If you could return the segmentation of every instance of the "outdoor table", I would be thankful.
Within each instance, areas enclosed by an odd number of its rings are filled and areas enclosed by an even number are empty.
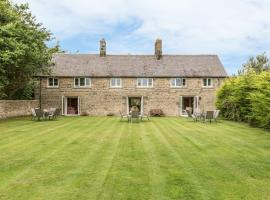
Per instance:
[[[200,120],[205,120],[205,117],[206,113],[204,112],[195,112],[194,114],[196,117],[197,118]]]

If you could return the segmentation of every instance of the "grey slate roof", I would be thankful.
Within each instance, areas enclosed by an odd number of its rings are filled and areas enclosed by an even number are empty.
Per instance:
[[[52,68],[52,76],[60,76],[71,77],[78,76],[101,77],[226,77],[227,74],[217,55],[163,55],[161,60],[157,60],[154,55],[107,55],[105,58],[95,54],[62,54],[60,53],[53,56],[53,60],[55,64]]]

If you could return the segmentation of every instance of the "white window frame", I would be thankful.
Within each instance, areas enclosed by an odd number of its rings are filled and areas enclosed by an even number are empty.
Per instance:
[[[90,88],[91,86],[91,78],[87,77],[74,77],[74,88]],[[84,83],[85,82],[84,86],[81,86],[80,83],[80,79],[81,79],[84,78],[85,79]],[[86,84],[87,80],[86,82],[86,79],[89,79],[89,85]],[[78,84],[80,85],[76,85],[76,79],[78,79]]]
[[[203,78],[202,81],[202,87],[205,88],[212,88],[213,86],[213,78]],[[206,79],[207,84],[205,87],[204,82],[204,81]],[[209,82],[210,79],[210,85],[208,84]]]
[[[187,84],[186,79],[187,78],[176,77],[175,78],[171,78],[170,81],[170,87],[173,88],[185,88]],[[181,79],[181,85],[179,86],[176,85],[176,79]],[[183,85],[183,80],[185,80],[185,85]],[[174,85],[173,86],[172,81],[174,81]]]
[[[47,87],[50,88],[59,88],[59,82],[59,78],[52,77],[48,77],[47,80]],[[50,86],[49,83],[49,79],[53,79],[53,86]],[[58,83],[56,86],[55,83],[55,79],[57,79],[57,83]]]
[[[110,81],[110,88],[122,88],[122,79],[120,78],[115,77],[113,78],[111,78]],[[115,83],[117,83],[117,79],[118,80],[120,80],[120,85],[113,85],[112,83],[113,79],[116,81]]]
[[[154,82],[153,78],[142,78],[137,78],[137,88],[153,88]],[[139,85],[139,80],[144,80],[142,79],[147,79],[147,85],[146,86],[144,85]],[[149,80],[151,79],[152,81],[151,80],[152,84],[150,86],[149,84]]]

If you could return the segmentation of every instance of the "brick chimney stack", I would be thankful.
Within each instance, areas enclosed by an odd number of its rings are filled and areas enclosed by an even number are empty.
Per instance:
[[[100,57],[105,57],[106,55],[106,42],[104,38],[100,40]]]
[[[158,61],[159,60],[160,60],[162,56],[162,40],[160,39],[156,39],[155,46],[155,55]]]

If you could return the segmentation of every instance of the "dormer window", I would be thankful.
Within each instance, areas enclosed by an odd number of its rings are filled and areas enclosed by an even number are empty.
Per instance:
[[[47,86],[52,88],[56,88],[59,87],[59,80],[57,78],[49,77],[47,80]]]
[[[82,77],[78,77],[74,78],[74,87],[77,88],[81,88],[90,87],[91,85],[91,80],[90,78]]]
[[[187,86],[186,85],[186,79],[184,78],[171,78],[170,84],[172,88],[183,87]]]

